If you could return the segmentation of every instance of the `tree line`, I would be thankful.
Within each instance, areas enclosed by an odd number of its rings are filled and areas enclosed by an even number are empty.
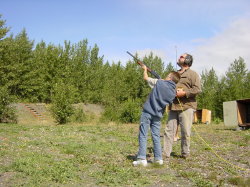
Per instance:
[[[10,29],[6,26],[6,21],[0,18],[0,82],[2,99],[8,94],[8,98],[12,98],[12,102],[27,102],[58,103],[56,110],[60,110],[74,103],[96,103],[105,106],[104,118],[111,120],[126,122],[138,122],[141,108],[147,97],[150,92],[150,89],[142,78],[142,70],[133,59],[123,65],[119,62],[104,62],[104,56],[99,54],[99,48],[96,43],[92,48],[88,43],[88,39],[84,39],[74,44],[69,41],[65,41],[63,45],[46,44],[43,40],[35,45],[33,40],[30,40],[25,29],[16,35],[11,34],[6,36]],[[218,77],[213,69],[203,71],[201,75],[202,87],[202,92],[198,97],[198,104],[199,108],[206,108],[212,110],[212,115],[214,119],[222,119],[223,115],[222,102],[230,100],[250,98],[250,73],[247,69],[243,58],[240,57],[231,63],[224,77]],[[170,71],[174,70],[172,63],[164,64],[161,58],[154,56],[152,53],[142,59],[146,64],[157,72],[163,77],[167,75]]]

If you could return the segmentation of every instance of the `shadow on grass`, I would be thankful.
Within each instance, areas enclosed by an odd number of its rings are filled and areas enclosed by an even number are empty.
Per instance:
[[[149,152],[146,156],[147,160],[149,160],[150,162],[150,160],[153,156],[153,149],[154,148],[150,147],[149,146],[148,151]],[[137,154],[130,154],[126,156],[127,159],[133,161],[137,160]],[[172,152],[170,156],[174,158],[184,158],[182,156],[177,154],[178,153]]]
[[[129,154],[131,155],[127,155],[126,158],[129,160],[133,161],[137,160],[137,154]],[[151,155],[149,154],[146,155],[148,161],[149,158],[151,158]]]
[[[126,157],[128,160],[135,161],[137,157],[136,156],[138,155],[134,154],[136,155],[127,155]]]
[[[182,156],[177,154],[178,153],[172,152],[171,152],[170,156],[174,157],[175,158],[180,158]]]
[[[238,126],[240,127],[230,128],[226,128],[222,129],[218,128],[214,129],[217,131],[241,131],[250,130],[250,126]]]
[[[148,160],[150,160],[151,159],[153,155],[153,150],[154,152],[153,147],[149,147],[147,148],[148,154],[146,154],[147,161]],[[137,160],[137,154],[130,154],[126,156],[127,159],[133,161]]]

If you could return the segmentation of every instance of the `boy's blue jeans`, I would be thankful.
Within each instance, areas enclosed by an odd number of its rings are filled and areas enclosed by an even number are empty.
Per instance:
[[[139,150],[137,155],[137,159],[146,159],[147,142],[148,132],[149,126],[151,130],[152,139],[153,141],[154,153],[154,159],[157,160],[162,160],[162,154],[160,136],[161,118],[159,117],[153,116],[145,112],[142,112],[140,121],[139,134],[139,138],[138,136],[139,142]]]

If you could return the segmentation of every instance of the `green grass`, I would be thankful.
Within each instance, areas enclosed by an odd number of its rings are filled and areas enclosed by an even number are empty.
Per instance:
[[[36,125],[0,124],[0,185],[7,186],[148,186],[159,186],[163,185],[184,186],[248,186],[250,179],[250,173],[233,167],[217,157],[211,152],[211,148],[203,144],[196,133],[192,133],[191,142],[191,157],[185,161],[177,156],[171,158],[169,163],[159,167],[159,166],[152,164],[145,168],[141,167],[133,167],[132,162],[137,151],[138,147],[137,136],[138,138],[138,124],[104,124],[98,123],[76,125],[72,124],[68,125]],[[195,125],[198,132],[211,146],[220,156],[231,163],[240,167],[249,169],[250,164],[249,151],[250,153],[249,137],[250,131],[236,131],[225,129],[223,125],[215,124],[209,125]],[[152,150],[152,141],[149,139],[148,148],[148,160],[153,159]],[[174,144],[173,151],[180,156],[180,141]],[[165,126],[164,124],[162,128],[162,133]]]

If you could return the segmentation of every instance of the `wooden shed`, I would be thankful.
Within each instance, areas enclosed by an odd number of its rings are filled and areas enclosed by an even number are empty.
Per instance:
[[[223,102],[223,112],[224,122],[225,126],[230,127],[238,127],[238,126],[242,127],[246,127],[250,126],[250,99],[241,99],[243,100],[238,100]]]
[[[199,109],[201,110],[196,110],[194,113],[194,117],[193,122],[196,123],[201,123],[199,122],[206,124],[210,124],[211,122],[211,111],[207,109]]]

